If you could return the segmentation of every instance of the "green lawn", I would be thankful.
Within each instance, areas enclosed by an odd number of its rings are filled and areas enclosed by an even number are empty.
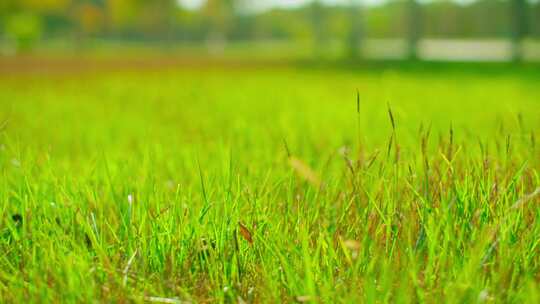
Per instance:
[[[0,75],[0,121],[7,120],[0,135],[0,303],[49,302],[260,302],[425,302],[429,303],[540,302],[540,149],[540,73],[530,69],[481,68],[472,66],[409,68],[389,64],[349,70],[335,67],[209,66],[117,72],[106,71]],[[357,114],[356,91],[360,95],[360,110]]]

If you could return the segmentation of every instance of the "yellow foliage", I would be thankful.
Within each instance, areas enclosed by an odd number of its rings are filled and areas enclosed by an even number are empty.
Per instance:
[[[47,12],[57,12],[64,11],[70,7],[72,0],[20,0],[22,6],[28,9],[36,11]]]
[[[99,31],[103,27],[104,19],[104,15],[101,9],[93,5],[89,4],[83,4],[78,8],[77,13],[77,17],[84,32],[89,33],[93,33]]]

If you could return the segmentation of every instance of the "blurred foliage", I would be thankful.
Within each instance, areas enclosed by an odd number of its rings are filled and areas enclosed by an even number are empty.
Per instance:
[[[188,41],[192,42],[260,39],[267,40],[285,39],[310,40],[322,46],[327,45],[331,39],[358,43],[358,37],[351,37],[351,33],[376,38],[386,38],[407,37],[410,25],[407,15],[411,13],[407,8],[408,0],[392,0],[376,6],[356,6],[362,1],[351,1],[349,6],[328,6],[318,0],[300,7],[288,9],[278,8],[261,11],[250,9],[256,2],[245,0],[207,0],[199,10],[187,10],[174,0],[3,0],[0,3],[0,39],[14,42],[18,49],[28,49],[41,38],[61,38],[72,37],[77,39],[92,38],[129,40]],[[521,0],[479,0],[466,5],[448,1],[437,0],[418,4],[418,16],[422,16],[422,37],[473,38],[503,38],[512,34],[512,3]],[[528,21],[526,34],[540,36],[540,1],[523,3],[525,11],[521,13]]]
[[[10,40],[14,41],[16,45],[18,50],[22,51],[31,48],[34,43],[40,38],[42,29],[41,18],[40,20],[39,16],[31,13],[17,13],[7,17],[5,23],[5,29],[6,35]]]

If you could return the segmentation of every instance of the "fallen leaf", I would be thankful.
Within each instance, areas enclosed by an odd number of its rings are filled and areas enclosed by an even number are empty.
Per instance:
[[[240,233],[242,236],[248,243],[253,244],[253,241],[252,234],[247,227],[240,222],[238,223],[240,228]]]

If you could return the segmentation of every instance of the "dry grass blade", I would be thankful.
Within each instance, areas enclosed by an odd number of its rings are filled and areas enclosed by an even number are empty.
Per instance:
[[[249,244],[253,244],[253,239],[252,234],[247,227],[240,222],[239,223],[239,231],[242,236]]]
[[[301,296],[297,296],[296,298],[296,301],[302,303],[316,301],[319,299],[315,296],[305,295]]]
[[[361,134],[361,124],[360,105],[360,95],[358,89],[357,90],[357,98],[356,102],[357,118],[357,137],[359,148],[359,152],[360,150],[362,145]]]
[[[9,121],[7,118],[5,121],[4,119],[4,121],[0,123],[0,132],[6,129],[7,126]]]
[[[449,133],[449,143],[448,147],[447,158],[450,160],[452,160],[453,157],[454,135],[453,125],[451,123]]]
[[[287,157],[291,157],[291,153],[287,143],[285,139],[283,139],[284,148],[285,148],[287,155]]]
[[[392,152],[392,148],[394,141],[394,133],[392,133],[389,140],[387,148],[387,158],[391,157],[390,156],[391,150]]]
[[[293,156],[292,155],[289,159],[290,166],[292,167],[299,176],[303,178],[307,181],[312,185],[316,187],[318,187],[322,184],[320,179],[313,169],[311,168],[305,163],[301,160]]]
[[[138,252],[136,249],[135,251],[128,261],[125,268],[124,267],[123,274],[123,285],[125,286],[127,285],[128,273],[132,263]]]
[[[540,195],[540,187],[537,187],[535,191],[521,198],[512,205],[511,209],[517,209],[521,207],[526,203],[531,200]]]
[[[366,166],[366,169],[369,169],[374,163],[378,156],[380,152],[380,150],[376,150],[369,159]]]
[[[356,101],[357,109],[357,114],[360,114],[360,97],[358,89],[357,90],[357,101],[356,99],[357,103]]]
[[[391,125],[394,132],[396,128],[396,127],[394,118],[391,107],[390,108],[390,104],[387,104],[389,117],[391,122]]]
[[[177,304],[186,304],[191,302],[182,301],[176,298],[171,298],[157,297],[149,296],[144,298],[145,301],[156,303],[160,303]]]

